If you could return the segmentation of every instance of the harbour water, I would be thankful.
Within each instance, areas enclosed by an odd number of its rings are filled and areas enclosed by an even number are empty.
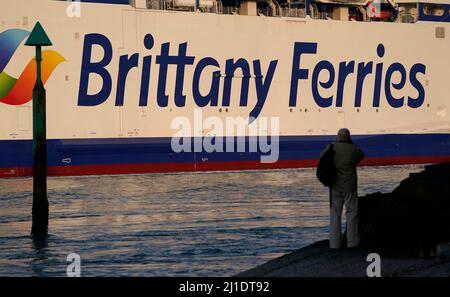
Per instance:
[[[231,276],[281,255],[326,238],[328,234],[328,191],[316,180],[314,169],[230,172],[69,177],[49,178],[50,227],[48,240],[35,242],[29,235],[31,227],[32,179],[0,179],[0,276],[66,276],[67,254],[76,253],[81,256],[81,276]],[[364,167],[359,169],[359,194],[392,191],[409,173],[423,170],[423,165]]]

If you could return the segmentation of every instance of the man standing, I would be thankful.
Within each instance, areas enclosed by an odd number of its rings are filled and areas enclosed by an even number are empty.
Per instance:
[[[356,166],[364,157],[364,153],[352,142],[349,129],[344,128],[339,130],[334,147],[334,162],[336,169],[335,179],[331,188],[330,226],[330,248],[334,249],[341,248],[342,233],[341,228],[341,218],[344,204],[346,209],[347,231],[347,247],[352,248],[357,248],[359,244],[358,223],[358,207],[357,184],[357,173]],[[325,151],[329,148],[328,146]]]

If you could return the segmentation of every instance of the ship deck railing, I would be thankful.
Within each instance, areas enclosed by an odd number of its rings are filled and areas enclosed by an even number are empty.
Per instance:
[[[306,9],[303,7],[290,7],[277,5],[276,9],[273,7],[258,7],[257,12],[258,16],[273,17],[306,18]],[[195,8],[192,6],[177,6],[175,0],[147,0],[147,9],[159,10],[182,11],[189,11],[194,12]],[[197,9],[198,12],[209,13],[240,15],[239,7],[231,6],[223,6],[221,0],[213,0],[214,5],[207,7],[201,7]],[[404,23],[415,23],[418,19],[418,15],[416,14],[399,11],[398,16],[393,22]],[[312,6],[310,18],[316,19],[333,20],[332,12],[320,11],[314,6]],[[366,20],[357,20],[364,22],[370,22],[371,20],[367,18]]]

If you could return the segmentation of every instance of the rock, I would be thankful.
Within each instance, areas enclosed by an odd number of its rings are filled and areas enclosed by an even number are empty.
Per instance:
[[[347,249],[339,250],[332,250],[328,248],[328,241],[322,241],[293,252],[241,273],[236,276],[253,277],[287,277],[312,276],[316,277],[343,276],[367,276],[367,257],[369,253],[377,252],[382,257],[381,276],[419,276],[434,277],[439,276],[446,277],[450,276],[450,163],[441,164],[426,166],[424,171],[410,174],[392,193],[376,193],[360,197],[359,204],[359,228],[361,240],[361,249],[355,251]]]
[[[367,256],[372,251],[342,249],[334,250],[328,248],[328,241],[321,241],[270,261],[261,265],[234,276],[237,277],[367,277],[367,270],[368,266],[371,262],[367,260]],[[381,277],[423,276],[430,277],[450,277],[450,259],[432,258],[434,259],[403,259],[381,258]]]
[[[392,193],[385,194],[379,193],[372,194],[361,197],[359,205],[360,217],[359,227],[362,247],[373,249],[385,257],[404,258],[427,258],[435,256],[438,243],[450,241],[450,182],[450,163],[426,166],[424,171],[417,173],[413,173],[398,186]]]
[[[446,242],[448,243],[442,243],[437,246],[437,256],[441,258],[450,258],[450,242]]]

